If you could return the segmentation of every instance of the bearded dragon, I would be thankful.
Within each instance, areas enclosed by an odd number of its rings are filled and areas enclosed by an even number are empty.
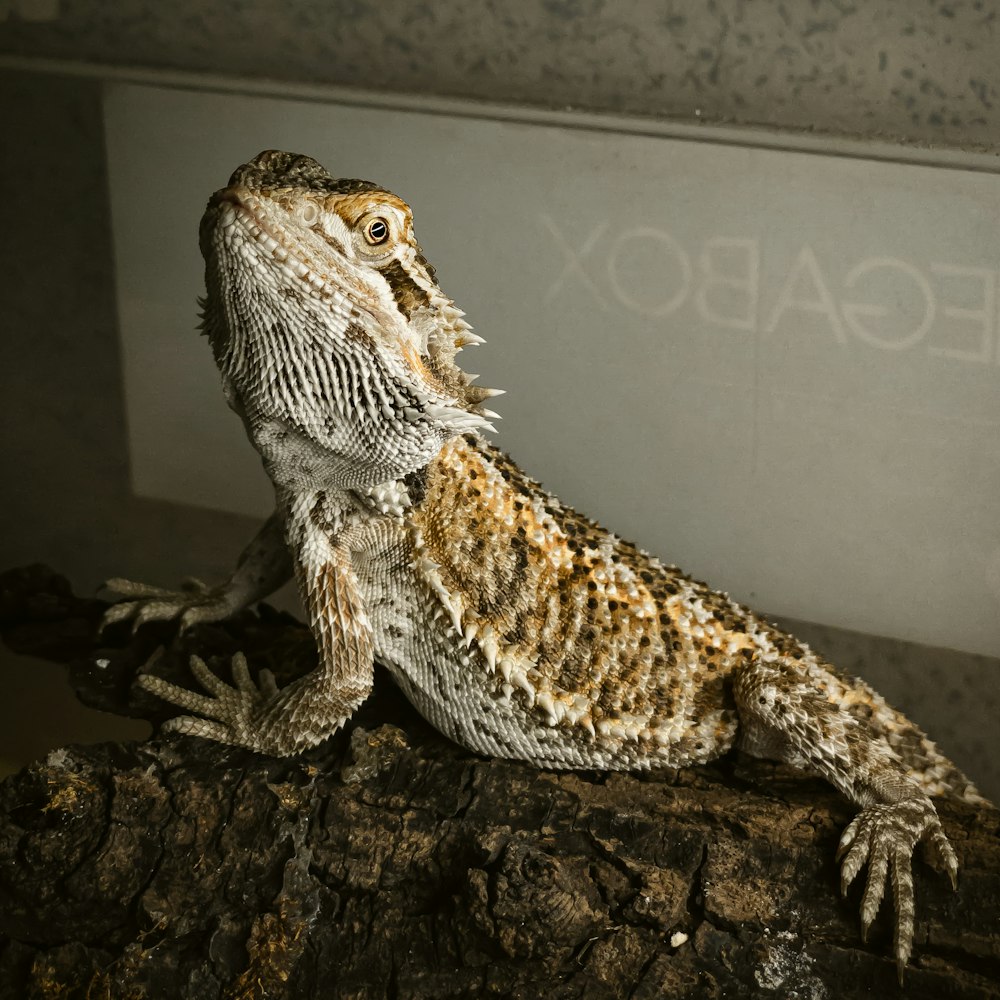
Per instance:
[[[839,841],[842,891],[868,865],[860,918],[866,936],[891,880],[895,906],[894,950],[900,976],[911,952],[914,918],[911,854],[920,841],[956,885],[957,861],[930,797],[943,794],[981,802],[972,783],[909,721],[863,682],[840,672],[803,644],[745,607],[648,554],[561,503],[482,436],[496,416],[483,405],[499,391],[482,388],[455,361],[460,349],[481,342],[440,287],[414,236],[411,211],[404,201],[370,181],[336,179],[311,157],[267,150],[239,168],[209,202],[199,230],[207,277],[202,321],[225,391],[273,483],[277,507],[222,586],[170,591],[116,579],[108,585],[127,600],[110,608],[107,621],[179,619],[181,627],[220,619],[263,598],[295,574],[320,656],[316,671],[279,690],[266,670],[255,685],[242,655],[234,658],[232,687],[194,658],[191,671],[208,694],[193,692],[145,673],[142,686],[189,712],[163,728],[275,755],[292,755],[326,739],[346,722],[371,691],[375,658],[385,665],[416,708],[441,732],[474,751],[551,768],[636,770],[700,764],[736,748],[820,775],[861,808]]]

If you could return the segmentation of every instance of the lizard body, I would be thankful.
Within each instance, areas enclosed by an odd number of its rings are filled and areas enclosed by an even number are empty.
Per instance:
[[[371,689],[374,658],[385,664],[419,711],[442,732],[472,750],[558,768],[635,769],[681,766],[708,761],[735,747],[822,775],[861,808],[841,840],[843,887],[868,865],[861,921],[866,932],[881,903],[887,878],[893,883],[896,915],[895,954],[901,971],[910,954],[914,913],[910,857],[921,840],[954,881],[958,865],[929,796],[945,794],[978,800],[974,785],[914,726],[863,682],[842,674],[802,644],[746,608],[649,555],[560,503],[481,436],[494,414],[482,406],[496,391],[478,387],[455,362],[458,350],[480,341],[441,290],[413,235],[410,208],[370,182],[335,179],[309,157],[269,150],[241,168],[210,201],[200,229],[207,288],[203,319],[230,406],[239,414],[275,486],[276,512],[245,552],[233,576],[221,587],[180,594],[118,580],[109,585],[130,599],[110,610],[108,620],[180,617],[182,626],[220,618],[266,595],[295,573],[320,654],[317,671],[279,690],[265,673],[255,686],[241,657],[234,661],[235,687],[224,684],[198,660],[191,667],[208,696],[143,675],[144,686],[196,714],[171,720],[170,729],[284,756],[326,739],[349,718]]]

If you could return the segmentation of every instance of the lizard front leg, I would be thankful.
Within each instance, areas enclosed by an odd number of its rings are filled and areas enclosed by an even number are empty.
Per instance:
[[[259,689],[251,682],[244,658],[238,654],[233,663],[235,686],[226,685],[195,657],[191,671],[211,695],[199,694],[147,674],[139,678],[143,687],[168,701],[199,714],[170,720],[163,729],[199,736],[277,756],[288,756],[317,744],[338,730],[370,693],[373,679],[373,633],[360,593],[345,536],[338,538],[317,514],[323,499],[306,493],[291,500],[286,516],[286,538],[295,565],[299,586],[318,648],[319,664],[315,671],[278,690],[269,672],[263,670]]]
[[[937,867],[943,868],[956,886],[958,863],[931,799],[907,773],[885,740],[867,725],[850,714],[824,693],[816,677],[817,666],[786,657],[759,657],[738,670],[734,679],[734,691],[741,722],[741,749],[756,756],[780,760],[824,777],[862,809],[842,834],[837,857],[841,863],[841,888],[844,893],[867,862],[868,876],[861,903],[862,935],[865,939],[884,897],[887,879],[892,886],[895,915],[894,950],[900,982],[911,951],[915,910],[911,858],[917,844],[925,840]]]
[[[104,588],[126,599],[111,606],[104,615],[101,628],[131,618],[134,630],[147,622],[177,618],[182,631],[196,624],[222,620],[268,596],[292,577],[293,565],[285,540],[283,518],[275,511],[240,555],[236,568],[227,580],[216,586],[208,586],[196,580],[190,580],[179,590],[170,590],[119,578],[108,580]]]

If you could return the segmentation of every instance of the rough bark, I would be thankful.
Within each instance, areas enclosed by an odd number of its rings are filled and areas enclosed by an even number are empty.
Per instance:
[[[295,760],[275,760],[189,738],[59,749],[0,785],[0,997],[76,998],[451,998],[868,997],[987,998],[1000,993],[1000,813],[942,802],[942,817],[962,864],[958,892],[918,858],[915,956],[900,992],[889,952],[888,906],[864,946],[857,917],[860,887],[841,900],[833,854],[852,809],[826,785],[735,754],[713,766],[649,776],[554,772],[473,755],[428,728],[381,673],[374,694],[345,732]],[[84,703],[156,720],[173,714],[131,685],[136,669],[164,643],[158,670],[187,683],[186,658],[194,650],[217,665],[239,648],[248,652],[252,667],[309,669],[310,636],[298,622],[266,608],[177,638],[172,626],[121,627],[98,639],[95,626],[106,604],[74,597],[66,582],[41,566],[0,576],[0,630],[13,649],[67,663],[70,682]]]

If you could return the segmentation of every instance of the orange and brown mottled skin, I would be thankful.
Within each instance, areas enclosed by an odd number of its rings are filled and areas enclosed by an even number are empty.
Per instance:
[[[622,741],[619,734],[607,739],[601,725],[614,727],[624,719],[638,754],[678,764],[710,759],[732,747],[737,734],[737,715],[729,678],[753,645],[738,606],[610,533],[544,491],[500,451],[471,435],[451,441],[427,470],[424,497],[409,519],[450,591],[465,595],[464,617],[480,626],[488,624],[500,639],[501,653],[528,665],[530,687],[558,699],[573,699],[584,712],[561,715],[555,725],[574,731],[574,738],[613,745]],[[692,595],[717,604],[724,612],[695,634],[682,621]],[[513,696],[542,719],[551,716],[528,689],[515,686]],[[679,731],[665,744],[656,739],[672,726]],[[498,688],[504,679],[498,672],[489,679]]]

